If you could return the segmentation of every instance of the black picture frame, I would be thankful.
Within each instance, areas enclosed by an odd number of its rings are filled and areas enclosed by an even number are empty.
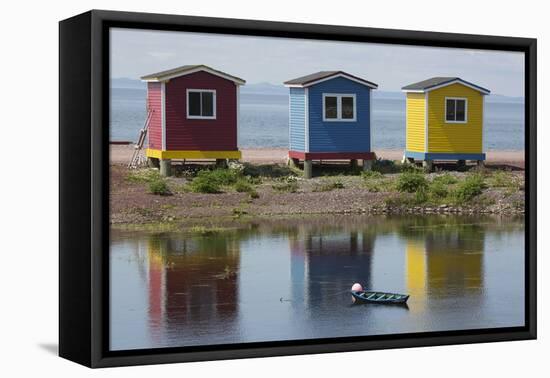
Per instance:
[[[93,10],[60,22],[59,27],[59,162],[59,216],[59,352],[60,356],[89,367],[100,367],[320,353],[518,340],[536,339],[536,141],[537,39],[351,27],[138,13]],[[514,51],[525,52],[525,149],[526,153],[525,278],[525,326],[521,327],[390,335],[257,343],[126,351],[108,351],[108,284],[109,274],[107,252],[109,248],[109,140],[109,70],[109,31],[111,27],[313,39]]]

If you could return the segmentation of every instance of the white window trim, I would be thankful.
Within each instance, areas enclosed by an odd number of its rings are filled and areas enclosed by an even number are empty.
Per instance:
[[[198,119],[211,120],[215,120],[217,115],[216,112],[217,105],[216,94],[216,90],[208,89],[200,89],[188,88],[186,91],[186,113],[187,119]],[[213,93],[213,115],[211,116],[194,116],[189,114],[189,93],[192,92],[197,92],[201,93],[205,92],[209,93]],[[201,105],[201,112],[202,110],[202,103]],[[202,100],[202,94],[201,96],[201,102]]]
[[[468,100],[467,98],[457,97],[445,97],[445,106],[444,119],[445,123],[452,124],[464,124],[468,122]],[[464,100],[465,102],[465,120],[463,121],[451,121],[447,120],[447,100]],[[456,116],[456,106],[455,108],[455,118]]]
[[[322,100],[323,122],[356,122],[357,116],[357,102],[355,94],[335,93],[323,93]],[[326,118],[325,99],[327,97],[337,97],[337,118]],[[353,118],[342,118],[342,97],[353,97]]]

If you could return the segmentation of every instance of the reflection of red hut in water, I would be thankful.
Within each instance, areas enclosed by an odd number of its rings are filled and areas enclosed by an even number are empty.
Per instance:
[[[239,264],[239,250],[225,240],[212,240],[194,238],[177,240],[152,237],[148,243],[149,271],[149,320],[154,338],[158,338],[163,330],[177,329],[182,331],[191,329],[201,323],[215,324],[221,322],[228,326],[236,318],[238,295],[238,281],[237,272]]]
[[[170,175],[171,159],[215,159],[219,160],[240,158],[241,154],[237,146],[239,87],[246,82],[239,78],[203,65],[188,65],[144,76],[141,79],[147,82],[147,99],[149,126],[149,143],[146,153],[149,160],[154,164],[160,163],[162,174]]]

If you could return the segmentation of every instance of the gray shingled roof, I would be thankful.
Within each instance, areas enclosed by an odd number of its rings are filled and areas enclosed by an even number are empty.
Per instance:
[[[205,65],[183,65],[175,68],[146,75],[141,77],[141,80],[156,80],[161,81],[164,79],[171,77],[175,77],[184,75],[191,71],[198,69],[202,69],[213,74],[223,77],[240,84],[244,84],[245,80],[214,69]]]
[[[345,75],[366,85],[373,88],[377,88],[379,86],[374,83],[369,81],[349,74],[343,71],[321,71],[315,73],[290,80],[284,82],[284,85],[292,85],[307,86],[319,80],[339,75]]]
[[[483,93],[490,93],[490,90],[484,88],[474,84],[466,81],[458,77],[434,77],[429,79],[415,83],[402,87],[402,90],[407,91],[426,91],[432,88],[443,85],[448,84],[455,82],[460,82],[467,85],[472,87]]]

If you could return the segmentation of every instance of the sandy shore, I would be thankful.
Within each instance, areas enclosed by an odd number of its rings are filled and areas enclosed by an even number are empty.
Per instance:
[[[280,163],[284,164],[286,161],[288,150],[284,148],[258,148],[256,149],[242,149],[243,161],[260,164]],[[487,151],[487,165],[496,165],[511,166],[519,168],[524,168],[525,164],[525,160],[524,151]],[[111,145],[110,148],[111,153],[110,157],[111,163],[119,164],[128,162],[131,157],[133,150],[133,146],[129,145]],[[393,160],[401,160],[403,154],[403,150],[375,150],[376,154],[378,158]]]

